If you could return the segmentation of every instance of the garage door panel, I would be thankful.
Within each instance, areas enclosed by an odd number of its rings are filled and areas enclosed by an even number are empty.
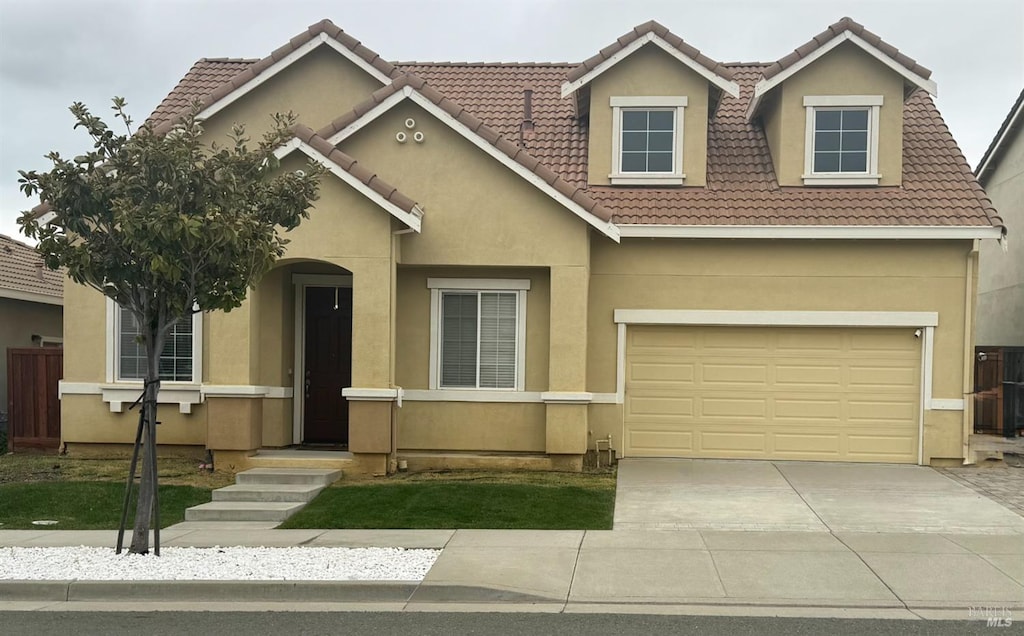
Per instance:
[[[699,407],[698,416],[705,420],[722,419],[733,421],[748,419],[754,419],[760,422],[767,414],[767,399],[732,397],[722,396],[724,397],[708,397],[698,398]]]
[[[763,432],[719,431],[702,431],[700,435],[700,450],[705,452],[720,453],[726,452],[741,455],[759,456],[764,454],[767,441],[767,434]]]
[[[693,443],[694,433],[682,431],[672,431],[637,429],[630,431],[628,440],[630,447],[636,452],[648,456],[676,457],[693,454],[694,450]]]
[[[853,424],[861,422],[873,422],[891,424],[914,424],[917,420],[917,410],[916,405],[904,401],[888,400],[875,400],[852,399],[847,402],[847,420]]]
[[[763,388],[768,386],[768,362],[757,364],[746,364],[734,362],[705,362],[700,365],[700,382],[702,386],[720,389],[727,386],[739,389],[746,388]]]
[[[850,391],[872,392],[890,392],[907,393],[915,390],[918,384],[920,372],[916,369],[894,368],[895,367],[859,366],[850,368],[848,386]]]
[[[813,334],[808,334],[807,330],[793,329],[778,329],[775,342],[775,352],[780,355],[787,355],[791,354],[802,355],[824,356],[841,352],[843,345],[843,334],[839,332],[817,332]]]
[[[920,397],[920,342],[910,329],[865,329],[630,326],[627,330],[625,449],[628,456],[658,456],[762,458],[903,462],[916,462],[918,416]]]
[[[837,459],[840,455],[840,435],[835,433],[811,433],[789,432],[787,433],[776,433],[772,439],[774,452],[781,456],[806,458],[811,459],[819,459],[823,456],[831,456]]]
[[[635,362],[630,365],[630,376],[634,381],[668,383],[673,383],[689,385],[694,382],[695,364],[673,364],[662,362]]]
[[[813,399],[775,398],[774,403],[774,422],[783,422],[812,421],[834,426],[840,422],[842,417],[842,401],[838,399]]]
[[[645,418],[662,416],[663,417],[684,420],[692,417],[694,413],[694,398],[688,397],[642,396],[634,396],[629,402],[628,415],[637,418]]]
[[[807,387],[824,388],[838,390],[842,384],[842,368],[839,364],[823,365],[808,364],[805,362],[789,363],[782,361],[775,363],[775,386],[781,388],[801,389]]]

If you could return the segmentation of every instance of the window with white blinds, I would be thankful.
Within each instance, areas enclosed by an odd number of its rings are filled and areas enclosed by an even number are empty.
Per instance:
[[[516,389],[519,328],[519,293],[514,291],[445,291],[441,293],[440,348],[440,388],[475,388]]]
[[[178,322],[167,337],[159,362],[159,378],[164,381],[192,382],[194,365],[194,319],[185,319]],[[117,379],[122,380],[140,380],[145,378],[147,367],[145,348],[139,339],[140,333],[139,325],[131,312],[123,308],[118,308],[118,364]]]

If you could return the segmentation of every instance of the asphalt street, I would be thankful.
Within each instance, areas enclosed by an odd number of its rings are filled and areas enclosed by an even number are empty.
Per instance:
[[[996,631],[983,620],[947,621],[831,619],[601,614],[326,612],[129,612],[0,612],[0,632],[7,636],[74,633],[78,636],[98,634],[109,635],[247,634],[253,636],[261,634],[311,635],[316,634],[431,636],[478,635],[538,636],[548,634],[563,636],[588,636],[645,634],[762,636],[783,635],[801,636],[892,635],[950,635],[1016,633],[1021,623]]]

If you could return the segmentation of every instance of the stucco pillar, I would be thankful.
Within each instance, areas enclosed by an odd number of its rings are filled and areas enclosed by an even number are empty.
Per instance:
[[[203,380],[205,384],[220,387],[223,393],[212,392],[206,395],[207,412],[207,447],[215,451],[237,451],[249,453],[262,447],[262,399],[258,397],[241,397],[245,390],[233,391],[222,387],[244,387],[255,383],[259,372],[259,343],[260,339],[259,294],[257,290],[250,290],[248,299],[239,307],[229,312],[213,312],[208,317],[204,337],[207,354]]]
[[[563,266],[550,268],[550,326],[549,389],[542,396],[546,404],[546,452],[550,454],[584,454],[587,448],[587,425],[588,397],[586,391],[587,339],[587,320],[589,269],[583,266]]]
[[[349,404],[349,448],[364,464],[383,465],[383,455],[392,452],[392,415],[393,403],[390,398],[393,384],[392,310],[394,277],[391,258],[363,258],[349,267],[353,274],[352,387],[344,392]],[[377,468],[366,472],[381,472]]]

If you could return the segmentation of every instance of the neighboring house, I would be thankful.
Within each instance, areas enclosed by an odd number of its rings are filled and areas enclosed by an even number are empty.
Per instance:
[[[35,249],[0,233],[0,357],[0,411],[7,413],[9,409],[7,351],[11,348],[26,348],[61,344],[62,326],[64,277],[62,273],[47,269]]]
[[[1013,240],[1003,249],[993,241],[981,244],[979,258],[977,344],[983,346],[1009,346],[1024,347],[1024,258],[1021,244]],[[1009,228],[1024,228],[1024,99],[1022,91],[974,172]]]
[[[165,354],[160,435],[164,445],[213,451],[218,461],[240,466],[261,449],[318,443],[349,447],[362,470],[384,473],[395,453],[423,464],[456,456],[519,460],[553,468],[580,469],[584,453],[608,435],[618,456],[795,459],[937,464],[971,459],[964,395],[970,391],[978,239],[997,241],[1004,229],[935,108],[930,71],[847,18],[775,63],[719,64],[654,22],[640,25],[584,63],[389,63],[328,21],[317,23],[262,60],[199,60],[150,117],[159,132],[170,130],[192,99],[201,99],[207,137],[221,140],[239,120],[256,136],[269,126],[269,113],[292,110],[300,116],[295,138],[279,150],[283,169],[300,169],[309,158],[329,168],[310,218],[291,234],[287,253],[238,310],[201,316],[180,328]],[[125,411],[140,391],[140,358],[129,321],[112,303],[85,287],[69,286],[66,297],[76,319],[66,324],[63,435],[71,453],[98,444],[130,444],[136,416]]]

